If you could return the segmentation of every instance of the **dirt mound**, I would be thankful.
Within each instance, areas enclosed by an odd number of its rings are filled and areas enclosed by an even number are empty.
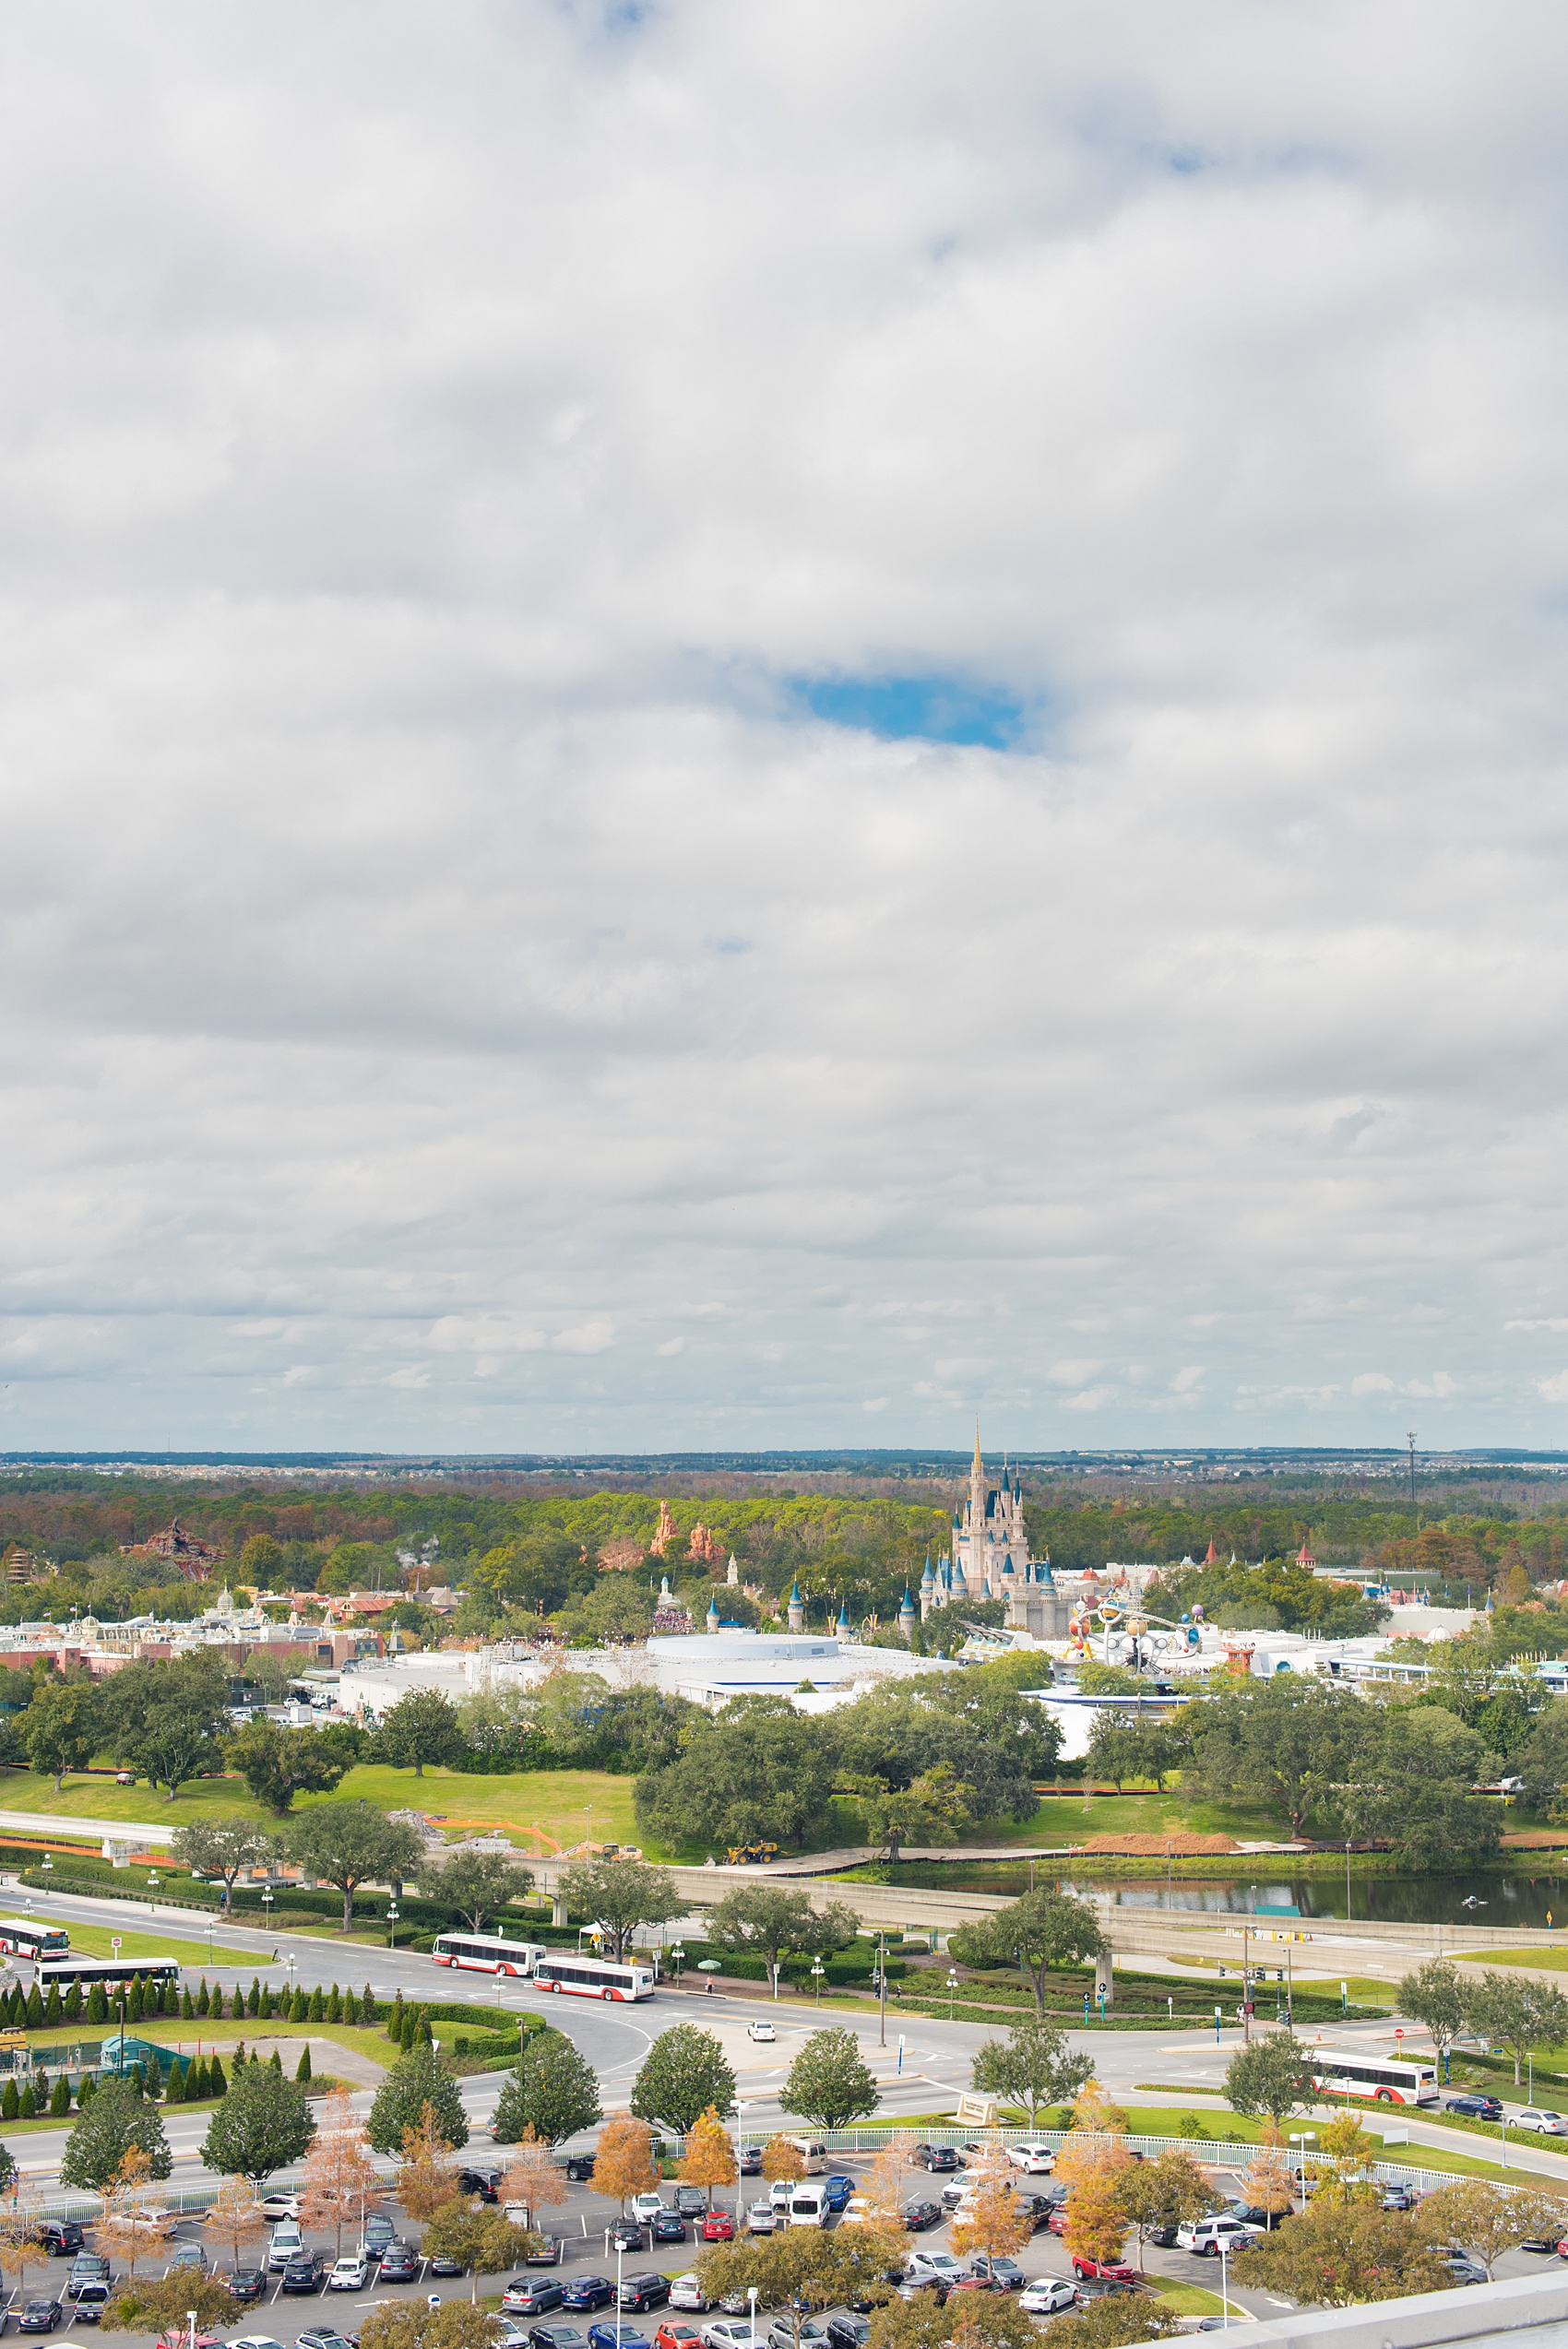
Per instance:
[[[1180,1830],[1168,1835],[1146,1833],[1106,1833],[1091,1838],[1079,1846],[1085,1853],[1131,1857],[1164,1857],[1168,1850],[1176,1857],[1228,1855],[1241,1849],[1235,1840],[1221,1834],[1200,1834]]]

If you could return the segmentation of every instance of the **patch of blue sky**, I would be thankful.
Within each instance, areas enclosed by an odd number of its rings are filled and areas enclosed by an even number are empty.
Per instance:
[[[816,718],[891,740],[917,739],[1005,750],[1016,746],[1025,730],[1025,707],[1017,696],[959,677],[939,674],[869,676],[794,680],[793,692]]]

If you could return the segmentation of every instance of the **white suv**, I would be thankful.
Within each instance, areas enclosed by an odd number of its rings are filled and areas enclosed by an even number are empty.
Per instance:
[[[1211,2215],[1199,2220],[1183,2222],[1177,2229],[1176,2243],[1179,2249],[1201,2256],[1218,2257],[1222,2245],[1227,2251],[1239,2249],[1264,2231],[1256,2225],[1228,2215]]]
[[[1031,2174],[1048,2174],[1053,2169],[1055,2157],[1053,2151],[1044,2144],[1028,2143],[1012,2146],[1007,2149],[1007,2160],[1016,2169]]]

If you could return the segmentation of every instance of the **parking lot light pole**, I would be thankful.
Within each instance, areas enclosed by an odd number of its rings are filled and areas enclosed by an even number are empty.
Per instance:
[[[756,2349],[756,2306],[758,2296],[758,2288],[754,2286],[749,2288],[747,2293],[749,2311],[751,2349]]]
[[[819,1958],[814,1959],[811,1971],[814,1981],[816,2007],[820,2010],[821,1983],[826,1972]]]
[[[1225,2239],[1222,2234],[1219,2240],[1222,2283],[1222,2329],[1228,2329],[1229,2311],[1228,2283],[1228,2252]]]

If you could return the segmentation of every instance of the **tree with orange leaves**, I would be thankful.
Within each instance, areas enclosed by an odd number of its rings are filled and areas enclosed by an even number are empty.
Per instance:
[[[564,2175],[554,2160],[549,2143],[529,2128],[513,2149],[513,2158],[502,2182],[502,2200],[505,2206],[526,2206],[531,2217],[536,2211],[556,2207],[568,2200],[570,2190]]]
[[[733,2186],[740,2177],[733,2145],[715,2106],[708,2106],[693,2125],[686,2141],[686,2150],[678,2172],[683,2182],[707,2189],[708,2206],[712,2206],[712,2190],[715,2186]]]
[[[356,2223],[362,2235],[364,2214],[381,2201],[384,2188],[370,2156],[367,2133],[355,2115],[348,2091],[339,2089],[327,2097],[317,2125],[317,2133],[303,2165],[301,2218],[306,2227],[336,2230],[336,2255],[341,2257],[344,2223]]]
[[[1023,2209],[998,2163],[989,2163],[982,2168],[976,2191],[961,2203],[951,2226],[951,2248],[959,2255],[979,2254],[985,2259],[989,2274],[992,2260],[1016,2252],[1033,2236],[1034,2211]]]
[[[241,2176],[225,2179],[215,2201],[202,2221],[203,2230],[230,2252],[233,2272],[238,2272],[241,2249],[263,2238],[269,2231],[250,2181]]]
[[[777,2134],[767,2141],[761,2157],[762,2175],[771,2182],[798,2179],[805,2175],[805,2162],[798,2147],[784,2134]]]
[[[591,2180],[594,2192],[619,2201],[624,2214],[627,2197],[637,2192],[658,2189],[660,2175],[652,2156],[652,2131],[647,2123],[627,2114],[617,2114],[606,2122],[600,2137]]]
[[[133,2145],[125,2151],[113,2177],[102,2189],[103,2213],[94,2228],[95,2243],[105,2257],[125,2263],[127,2280],[134,2281],[137,2260],[147,2254],[152,2239],[147,2222],[139,2215],[140,2199],[150,2178],[153,2166],[152,2159],[142,2148]]]
[[[409,2215],[422,2222],[428,2220],[454,2197],[457,2188],[456,2173],[451,2159],[453,2148],[442,2132],[435,2108],[428,2102],[422,2106],[420,2123],[405,2129],[402,2134],[402,2155],[397,2188],[397,2200]]]
[[[15,2276],[18,2297],[22,2296],[27,2268],[42,2260],[46,2257],[42,2234],[42,2210],[30,2185],[18,2179],[8,2209],[0,2223],[0,2266],[8,2276]]]

